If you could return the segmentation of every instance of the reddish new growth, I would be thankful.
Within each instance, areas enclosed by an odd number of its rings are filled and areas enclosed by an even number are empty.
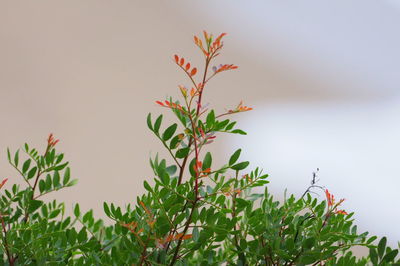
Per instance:
[[[167,236],[163,239],[157,239],[157,247],[160,248],[165,248],[167,243],[172,242],[170,241],[182,240],[186,240],[192,238],[192,236],[193,235],[189,234],[184,235],[183,233],[179,233],[175,235],[175,236],[171,234]]]
[[[220,72],[229,70],[233,70],[238,68],[239,67],[232,64],[226,64],[222,65],[222,64],[217,67],[215,66],[212,68],[215,74]]]
[[[221,42],[221,39],[227,34],[225,33],[220,34],[213,42],[213,38],[212,34],[209,34],[205,31],[203,31],[204,37],[206,43],[205,48],[202,41],[202,40],[196,36],[194,36],[194,41],[197,46],[201,49],[205,57],[210,59],[218,55],[223,46],[223,42]]]
[[[4,179],[0,184],[0,189],[3,187],[8,180],[8,178]]]
[[[340,199],[338,203],[335,202],[335,200],[334,195],[330,194],[328,190],[326,188],[325,192],[328,204],[328,207],[329,211],[333,211],[334,213],[339,214],[347,215],[348,213],[343,210],[337,210],[337,207],[343,203],[345,199]]]
[[[181,58],[180,59],[178,55],[174,55],[174,57],[176,64],[182,68],[188,75],[192,77],[193,76],[197,73],[197,68],[195,67],[190,70],[191,66],[191,64],[189,62],[184,65],[185,61],[183,57]]]
[[[205,177],[209,175],[211,171],[211,168],[209,168],[202,170],[203,163],[201,161],[197,161],[197,163],[193,165],[193,168],[195,172],[197,177],[200,178]]]
[[[49,149],[50,147],[54,147],[59,141],[59,139],[54,139],[54,137],[52,133],[51,133],[48,138],[47,140]]]
[[[127,224],[123,223],[119,224],[122,226],[126,228],[131,232],[137,236],[142,232],[143,232],[143,229],[138,229],[140,230],[136,231],[137,225],[138,225],[136,221],[135,223],[134,221],[132,222]]]
[[[172,109],[176,109],[182,112],[182,113],[186,113],[185,112],[182,107],[181,105],[165,100],[164,102],[158,101],[156,101],[157,104],[163,107],[171,108]]]
[[[242,100],[237,107],[233,110],[229,110],[228,113],[235,113],[249,111],[253,109],[253,108],[248,107],[243,105],[243,104]]]

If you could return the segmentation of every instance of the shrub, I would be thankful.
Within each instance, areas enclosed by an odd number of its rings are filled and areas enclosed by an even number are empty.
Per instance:
[[[249,162],[240,160],[241,149],[233,153],[225,165],[214,166],[212,154],[206,150],[216,137],[225,133],[246,135],[244,131],[236,127],[236,122],[230,119],[231,115],[252,110],[241,103],[234,108],[221,114],[203,105],[203,93],[211,79],[223,72],[237,69],[236,65],[228,64],[211,66],[223,47],[222,34],[215,38],[204,31],[204,39],[194,36],[194,42],[204,56],[205,66],[201,72],[182,57],[175,55],[174,61],[187,77],[191,86],[179,86],[182,101],[170,98],[156,103],[177,118],[175,123],[168,125],[163,124],[163,114],[155,118],[148,114],[147,126],[168,152],[170,156],[169,160],[156,157],[150,159],[150,165],[154,172],[154,182],[143,181],[146,194],[136,198],[136,204],[122,208],[112,203],[104,203],[104,212],[111,220],[106,223],[94,217],[92,211],[82,212],[78,203],[74,208],[72,217],[65,215],[65,205],[56,201],[44,202],[41,196],[75,185],[77,180],[71,178],[71,173],[63,153],[56,150],[57,141],[53,135],[49,136],[43,153],[25,143],[23,148],[12,153],[8,149],[8,160],[25,182],[25,186],[13,185],[8,189],[3,188],[0,201],[1,247],[3,264],[13,265],[257,265],[392,265],[400,263],[396,258],[398,250],[386,246],[386,237],[375,243],[376,236],[369,237],[367,232],[359,233],[352,219],[353,214],[340,209],[343,199],[336,201],[331,193],[315,183],[315,175],[311,185],[300,199],[292,195],[281,202],[274,199],[267,189],[268,175],[258,168],[248,170]],[[362,246],[369,248],[369,256],[358,258],[352,254],[351,247]],[[312,189],[322,189],[327,199],[321,201],[311,195]],[[264,193],[255,193],[255,187],[264,188]],[[6,184],[6,179],[1,183],[0,188]]]

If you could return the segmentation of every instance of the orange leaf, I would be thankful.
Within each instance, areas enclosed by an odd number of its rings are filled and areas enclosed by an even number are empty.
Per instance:
[[[215,45],[220,46],[220,42],[222,38],[227,34],[225,33],[221,33],[223,34],[220,34],[214,42],[214,44],[217,44]]]
[[[145,205],[142,201],[139,202],[140,204],[148,215],[151,216],[152,216],[150,211],[149,211]]]
[[[187,72],[190,68],[190,63],[187,63],[185,69]]]
[[[179,59],[178,55],[174,55],[175,61],[177,64],[179,60]]]
[[[176,240],[180,239],[183,235],[183,233],[179,233],[173,238]]]
[[[180,64],[182,67],[184,63],[184,58],[181,58],[180,61],[179,65]]]
[[[187,234],[189,235],[185,235],[180,239],[185,240],[192,238],[192,234]]]
[[[348,213],[346,211],[342,210],[338,210],[337,209],[336,214],[348,215]]]
[[[204,30],[203,31],[204,37],[207,42],[208,42],[209,37],[208,33]]]
[[[156,103],[162,106],[164,106],[164,104],[160,101],[156,101]]]
[[[173,235],[171,234],[167,236],[165,240],[166,243],[172,241],[173,239]]]
[[[211,172],[211,168],[208,168],[204,170],[203,173],[210,173]]]
[[[194,76],[197,72],[197,68],[193,68],[190,73],[190,76]]]

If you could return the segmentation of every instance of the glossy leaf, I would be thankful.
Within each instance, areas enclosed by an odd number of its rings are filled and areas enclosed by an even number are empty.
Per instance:
[[[229,165],[233,165],[238,159],[241,153],[241,149],[237,149],[239,150],[236,150],[230,158],[229,161]]]
[[[177,128],[177,124],[175,122],[174,124],[168,127],[164,132],[162,136],[162,139],[165,141],[169,140],[172,137],[175,132]]]
[[[238,171],[241,170],[246,169],[249,164],[249,162],[248,161],[244,161],[244,162],[239,163],[232,166],[231,165],[231,169]]]
[[[176,155],[175,153],[176,158],[183,158],[187,156],[190,150],[187,146],[186,148],[179,149],[176,153]]]

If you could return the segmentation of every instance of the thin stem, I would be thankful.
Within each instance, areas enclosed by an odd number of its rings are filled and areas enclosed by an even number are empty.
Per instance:
[[[206,61],[205,65],[205,69],[203,77],[203,79],[199,93],[198,102],[196,113],[196,116],[198,116],[199,112],[200,112],[202,96],[205,85],[206,78],[207,76],[208,66],[209,68],[210,59],[207,58]]]
[[[146,257],[147,246],[150,240],[150,231],[149,231],[147,240],[143,248],[143,250],[141,254],[141,258],[139,264],[140,266],[143,265],[144,261],[145,261]]]
[[[27,183],[30,188],[32,188],[32,186],[27,179],[26,179],[24,174],[10,161],[10,163],[17,171],[23,178],[26,183]]]
[[[10,265],[11,266],[15,265],[14,264],[14,259],[13,259],[9,250],[9,248],[7,238],[7,233],[6,226],[2,215],[0,212],[0,217],[3,231],[2,231],[4,242],[4,247],[6,251],[8,261]]]
[[[174,155],[173,154],[171,150],[167,145],[163,139],[157,134],[155,134],[159,140],[163,143],[164,147],[168,150],[171,156],[174,160],[176,164],[180,167],[182,166],[180,164]]]
[[[195,201],[196,202],[194,202],[189,216],[185,227],[183,231],[183,236],[185,235],[190,225],[193,213],[196,208],[197,201],[197,197]],[[175,252],[172,261],[171,260],[170,266],[174,265],[178,258],[178,256],[181,244],[182,244],[183,238],[180,238],[178,241],[178,243],[175,249]]]

